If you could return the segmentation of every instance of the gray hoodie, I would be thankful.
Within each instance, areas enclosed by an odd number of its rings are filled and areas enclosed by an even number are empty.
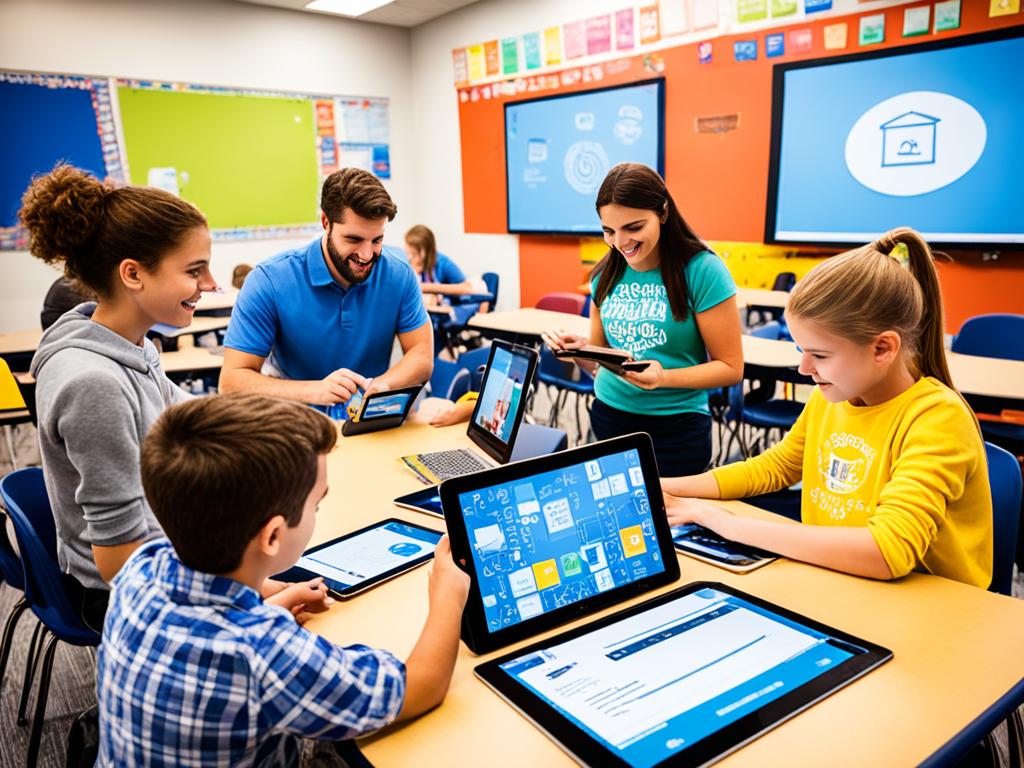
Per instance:
[[[157,537],[163,533],[145,498],[140,475],[140,450],[143,437],[165,408],[189,397],[164,375],[157,350],[148,338],[141,348],[91,319],[96,304],[85,303],[64,314],[43,336],[30,368],[37,382],[36,396],[39,438],[45,481],[56,522],[58,555],[61,567],[89,588],[110,589],[98,573],[90,545],[111,546]]]

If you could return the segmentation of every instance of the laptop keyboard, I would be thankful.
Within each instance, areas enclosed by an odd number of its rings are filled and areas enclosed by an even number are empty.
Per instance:
[[[419,461],[442,481],[454,477],[460,476],[490,468],[473,453],[463,449],[456,449],[416,455]]]

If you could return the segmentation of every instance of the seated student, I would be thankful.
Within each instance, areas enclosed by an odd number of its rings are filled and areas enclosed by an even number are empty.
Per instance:
[[[425,301],[435,303],[443,296],[472,294],[476,292],[473,285],[454,261],[444,254],[437,251],[435,237],[432,231],[424,225],[414,225],[405,233],[405,251],[410,264],[419,279]]]
[[[45,331],[51,326],[64,314],[82,303],[89,301],[91,297],[77,282],[65,276],[61,276],[52,283],[45,297],[40,315],[41,328]]]
[[[232,287],[237,290],[241,289],[247,276],[253,269],[251,265],[244,263],[235,266],[232,272]]]
[[[671,524],[698,523],[730,539],[767,549],[784,556],[861,576],[892,580],[917,569],[984,588],[991,584],[993,549],[992,508],[985,451],[977,421],[951,381],[944,352],[942,298],[930,248],[916,232],[905,228],[891,231],[872,244],[825,260],[796,285],[785,313],[794,340],[802,350],[800,370],[818,385],[794,426],[779,444],[758,457],[698,475],[662,480]],[[802,526],[734,516],[719,507],[689,498],[740,498],[780,490],[802,480]]]
[[[140,547],[115,579],[97,664],[101,765],[254,765],[293,753],[296,737],[345,740],[438,706],[447,692],[458,650],[461,617],[470,578],[454,564],[446,536],[437,544],[429,582],[429,612],[421,636],[404,664],[389,653],[359,645],[340,647],[298,625],[287,611],[261,602],[260,589],[266,578],[295,564],[313,533],[319,503],[327,493],[326,455],[334,447],[338,432],[326,417],[295,402],[238,394],[195,399],[168,409],[148,434],[142,449],[142,478],[150,504],[168,536]]]

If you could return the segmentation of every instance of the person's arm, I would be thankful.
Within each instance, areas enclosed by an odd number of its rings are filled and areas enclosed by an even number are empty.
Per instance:
[[[109,584],[117,574],[134,551],[144,543],[143,538],[122,544],[107,546],[91,545],[94,560],[101,578]]]
[[[421,326],[410,331],[397,334],[403,353],[402,357],[382,375],[374,378],[367,389],[367,393],[390,389],[397,389],[423,383],[430,379],[433,367],[433,332],[431,323],[427,321]]]
[[[365,386],[366,380],[362,375],[345,368],[335,370],[322,380],[293,380],[266,376],[260,372],[265,358],[224,346],[224,360],[219,380],[220,392],[248,392],[310,404],[329,405],[348,401],[358,389]]]
[[[449,284],[437,282],[429,282],[421,284],[421,291],[426,294],[455,295],[469,295],[479,293],[470,280],[465,280],[461,282],[453,284]]]
[[[624,378],[631,383],[643,389],[667,388],[708,389],[736,384],[743,379],[743,357],[740,320],[736,300],[733,296],[702,312],[696,313],[695,319],[708,353],[708,362],[684,368],[664,369],[657,360],[651,360],[651,365],[643,371],[627,371]]]
[[[587,345],[607,347],[607,340],[601,321],[599,309],[596,304],[592,304],[590,312],[590,328],[588,337],[583,337],[559,329],[542,333],[541,337],[545,344],[554,351],[565,349],[578,349]],[[571,358],[573,362],[590,375],[595,376],[599,365],[591,360],[586,360],[579,358]]]
[[[437,545],[429,579],[429,610],[427,620],[416,644],[406,662],[406,695],[398,720],[407,720],[426,712],[442,702],[447,692],[458,653],[462,613],[469,590],[469,576],[458,567],[452,558],[449,540],[446,534]]]

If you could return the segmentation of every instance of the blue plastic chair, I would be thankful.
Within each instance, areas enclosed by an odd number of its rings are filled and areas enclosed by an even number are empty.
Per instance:
[[[1007,595],[1011,595],[1012,574],[1021,516],[1022,480],[1021,468],[1014,454],[987,441],[985,445],[993,507],[993,536],[994,540],[993,563],[993,576],[989,590]]]
[[[94,647],[99,645],[100,635],[86,625],[68,595],[66,577],[62,572],[57,559],[55,523],[47,495],[42,470],[35,466],[10,473],[0,480],[0,492],[15,530],[23,568],[24,590],[29,607],[44,626],[45,646],[42,650],[42,668],[26,763],[34,766],[37,760],[57,640],[79,646]]]
[[[963,354],[1024,361],[1024,315],[1003,313],[982,315],[969,318],[962,326],[952,343],[952,351]]]
[[[469,390],[470,382],[470,372],[461,364],[442,359],[435,359],[434,367],[430,382],[430,396],[456,401]]]
[[[547,425],[557,427],[558,416],[567,406],[569,394],[575,395],[574,412],[576,427],[576,444],[583,442],[582,420],[580,414],[580,402],[587,408],[594,395],[594,378],[573,363],[560,360],[544,345],[540,351],[540,357],[537,375],[539,382],[555,390]]]
[[[456,361],[457,364],[469,371],[470,376],[469,389],[472,391],[479,391],[482,381],[485,367],[489,358],[491,349],[489,345],[480,347],[465,352],[458,357]]]
[[[747,325],[753,326],[765,320],[770,322],[781,319],[784,309],[759,305],[754,305],[747,308]],[[796,275],[792,272],[783,272],[776,275],[771,290],[790,292],[796,283]]]
[[[7,535],[6,522],[7,516],[0,513],[0,578],[15,590],[24,591],[24,584],[22,564]],[[20,618],[28,609],[28,601],[23,595],[12,608],[4,625],[3,633],[0,642],[0,689],[4,679],[12,645],[13,636]],[[32,661],[31,656],[26,664],[26,671],[31,667]],[[34,646],[34,641],[30,648]]]

